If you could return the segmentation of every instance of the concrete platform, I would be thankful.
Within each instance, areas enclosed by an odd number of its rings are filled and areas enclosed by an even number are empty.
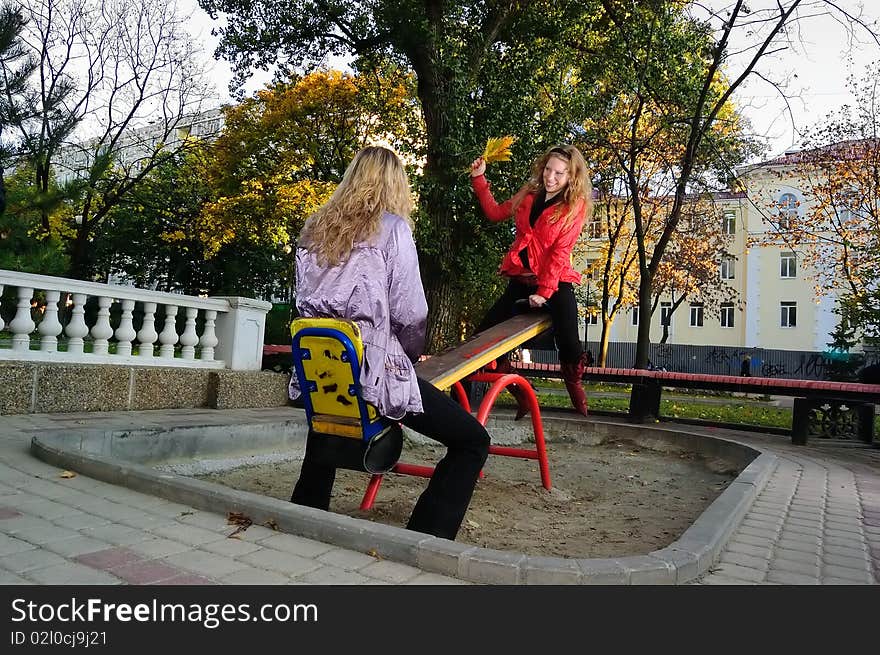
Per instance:
[[[668,548],[638,558],[592,559],[541,558],[473,547],[359,519],[321,512],[175,475],[98,452],[69,447],[75,434],[98,431],[106,435],[149,427],[161,430],[188,423],[228,424],[290,419],[291,408],[254,410],[185,410],[3,416],[0,432],[0,584],[434,584],[501,583],[524,584],[741,584],[876,584],[880,567],[880,450],[852,445],[792,446],[784,437],[661,424],[691,439],[710,437],[754,451],[756,458],[683,536]],[[591,430],[638,430],[648,438],[659,428],[587,419]],[[254,524],[229,539],[236,526],[227,525],[226,512],[238,510],[253,518]],[[35,436],[35,450],[51,464],[33,457],[29,451]],[[82,472],[74,477],[62,477],[65,468]]]

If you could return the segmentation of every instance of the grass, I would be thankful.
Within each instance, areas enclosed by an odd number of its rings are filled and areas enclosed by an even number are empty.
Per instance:
[[[696,398],[740,398],[729,392],[720,391],[690,390],[678,388],[674,391],[663,393],[671,397]],[[631,389],[631,384],[598,382],[592,383],[586,382],[584,387],[588,394],[592,392],[609,393],[629,393]],[[552,389],[565,390],[564,382],[558,379],[550,378],[530,378],[537,389]],[[769,400],[769,396],[757,394],[754,398]]]
[[[704,421],[710,424],[725,424],[785,429],[790,430],[792,422],[792,409],[761,405],[753,400],[747,403],[739,402],[732,398],[729,404],[708,404],[689,399],[684,402],[675,398],[661,399],[660,413],[662,417],[672,419],[684,419]],[[610,412],[628,413],[629,405],[629,397],[590,397],[588,384],[587,391],[589,409]],[[541,393],[539,389],[537,395],[540,406],[546,408],[570,408],[571,404],[567,395]],[[498,404],[504,406],[515,406],[515,399],[505,391],[499,396]],[[880,433],[880,416],[876,416],[874,422],[875,433]]]
[[[733,398],[729,404],[708,404],[689,399],[685,402],[675,398],[661,399],[660,413],[662,417],[702,420],[708,423],[724,423],[790,429],[792,417],[791,409],[768,406],[764,407],[753,402],[748,403],[736,402]],[[589,387],[587,391],[589,408],[594,410],[627,413],[629,408],[629,398],[589,397]],[[567,408],[571,406],[569,398],[565,395],[541,393],[537,394],[540,406],[548,408]],[[515,405],[514,398],[506,392],[499,397],[499,404],[511,406]]]

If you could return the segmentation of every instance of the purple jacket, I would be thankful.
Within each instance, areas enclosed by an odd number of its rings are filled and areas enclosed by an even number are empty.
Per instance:
[[[356,244],[347,261],[330,268],[319,266],[317,257],[300,244],[296,252],[296,305],[300,315],[307,317],[330,317],[352,319],[358,324],[364,344],[364,362],[360,377],[363,399],[376,407],[381,415],[394,419],[402,418],[405,413],[421,413],[423,408],[413,364],[424,351],[427,315],[427,305],[420,275],[416,250],[411,230],[404,218],[386,212],[382,218],[381,231],[373,243]],[[293,400],[301,394],[295,374],[290,380],[290,396]]]

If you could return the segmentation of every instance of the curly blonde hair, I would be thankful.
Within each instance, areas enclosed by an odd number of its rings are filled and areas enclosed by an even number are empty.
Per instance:
[[[386,212],[402,216],[412,228],[411,215],[413,204],[408,177],[402,163],[396,153],[386,148],[378,146],[368,146],[358,152],[346,170],[342,180],[328,201],[307,219],[300,236],[299,245],[316,254],[322,265],[334,266],[346,261],[356,243],[371,242],[380,232],[382,214]]]
[[[550,219],[551,224],[563,219],[563,228],[570,227],[578,213],[581,206],[585,207],[587,221],[592,215],[593,208],[591,176],[583,155],[574,145],[558,145],[549,149],[534,162],[530,177],[514,198],[513,207],[514,215],[526,195],[544,189],[543,172],[549,160],[554,157],[564,162],[568,167],[569,181],[563,192],[562,201]]]

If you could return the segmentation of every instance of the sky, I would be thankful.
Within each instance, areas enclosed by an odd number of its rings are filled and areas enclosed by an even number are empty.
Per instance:
[[[762,72],[777,79],[789,78],[788,106],[771,86],[757,78],[748,79],[734,97],[742,111],[752,124],[755,134],[767,142],[767,157],[775,156],[798,144],[800,132],[853,99],[846,87],[847,75],[863,76],[867,65],[880,59],[880,46],[866,39],[850,48],[845,30],[835,21],[827,17],[817,16],[804,18],[799,38],[803,45],[775,54],[765,61]],[[232,74],[228,64],[210,57],[219,41],[209,33],[215,24],[198,5],[197,0],[178,0],[181,10],[193,12],[190,32],[202,45],[213,66],[213,77],[222,102],[230,101],[227,90]],[[269,81],[269,74],[257,73],[244,90],[249,94]],[[866,11],[872,20],[880,16],[880,6],[869,0]],[[859,0],[839,0],[837,4],[849,11],[857,11]],[[751,0],[752,7],[757,8],[774,0]],[[730,3],[721,0],[710,0],[709,5],[722,6]]]

